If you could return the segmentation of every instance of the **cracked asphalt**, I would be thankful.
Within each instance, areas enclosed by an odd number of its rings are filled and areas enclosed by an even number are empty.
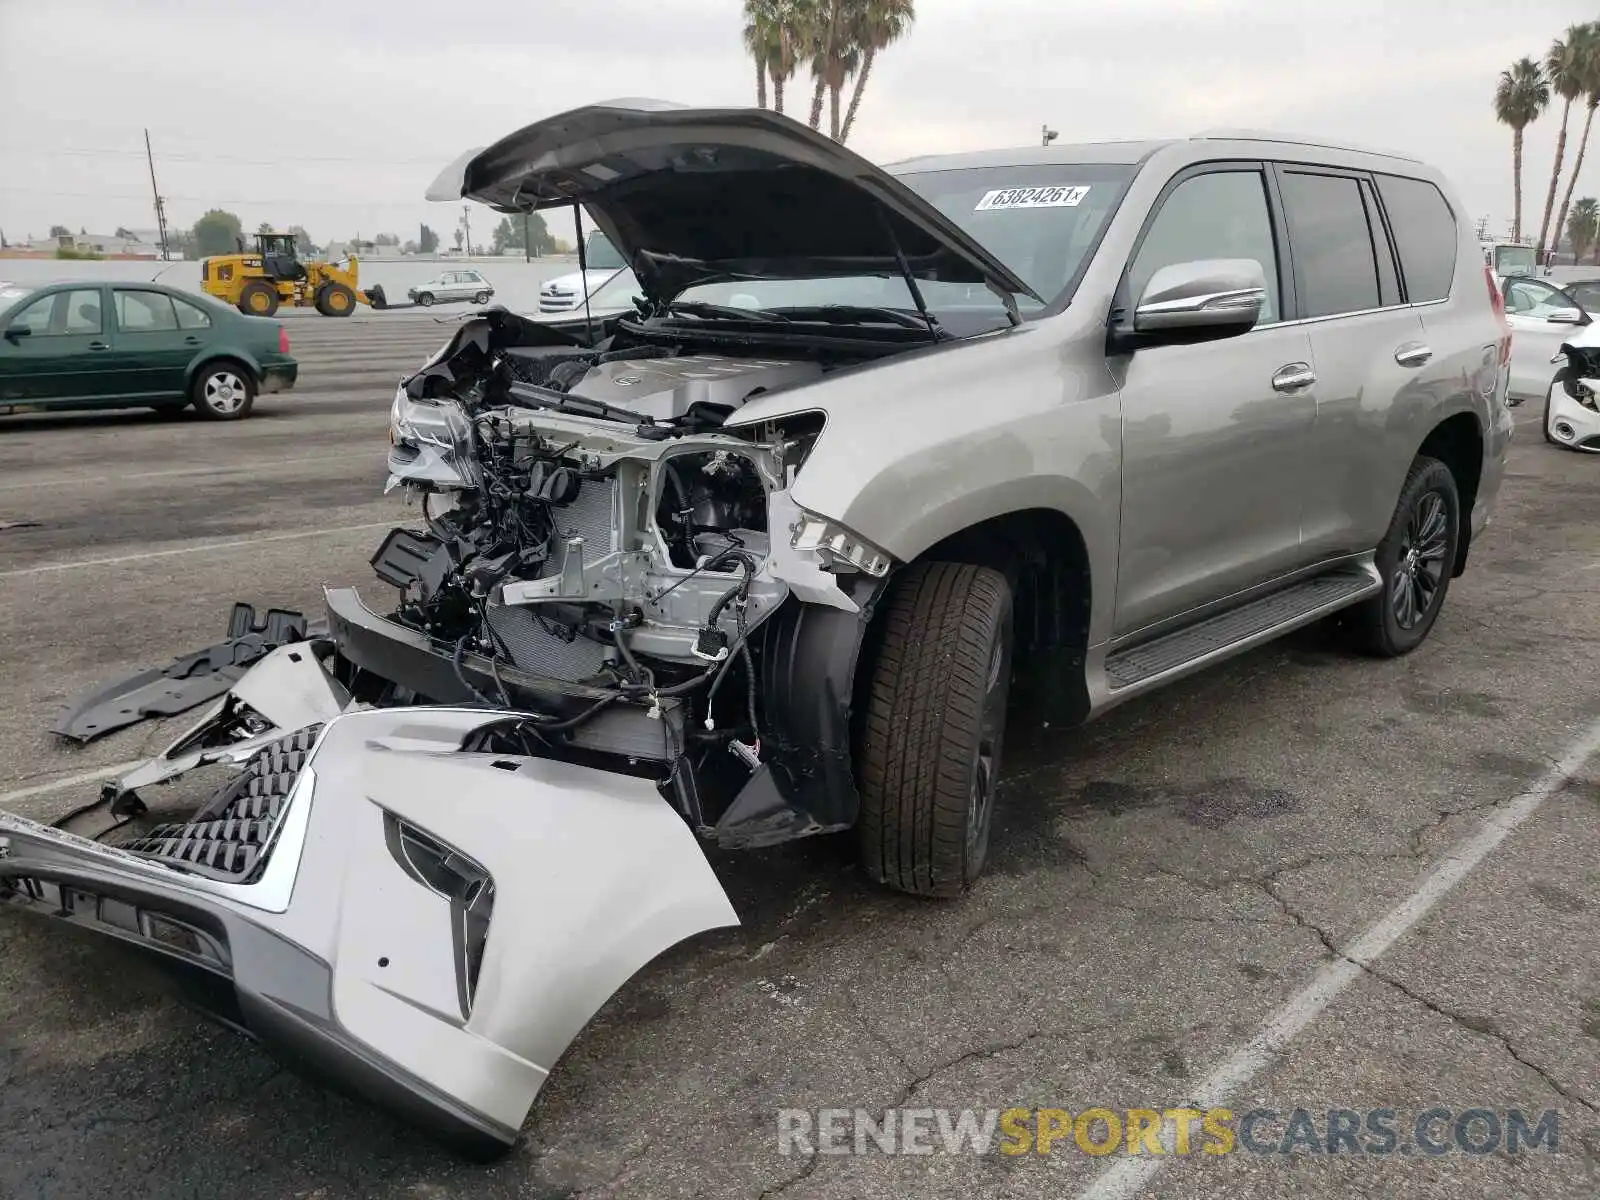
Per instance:
[[[382,1115],[284,1071],[248,1042],[179,1008],[123,954],[18,913],[0,911],[0,1197],[652,1197],[1061,1197],[1078,1195],[1112,1162],[1059,1141],[1051,1154],[798,1156],[778,1153],[777,1110],[894,1107],[1121,1109],[1178,1107],[1356,935],[1416,891],[1420,877],[1509,800],[1529,791],[1600,714],[1600,461],[1548,448],[1525,407],[1501,506],[1427,644],[1399,662],[1351,659],[1320,629],[1260,650],[1070,732],[1033,727],[1019,713],[987,873],[967,899],[930,905],[876,890],[856,876],[846,844],[826,840],[712,860],[744,923],[671,949],[621,990],[560,1060],[511,1155],[488,1168],[460,1162]],[[85,686],[215,640],[233,599],[316,610],[322,585],[355,583],[382,599],[365,561],[399,502],[380,496],[386,413],[394,381],[448,335],[433,319],[388,314],[290,325],[303,364],[301,386],[240,426],[161,422],[139,414],[12,419],[0,426],[0,789],[5,807],[52,820],[91,797],[94,783],[51,789],[51,782],[141,757],[171,738],[175,724],[138,726],[82,748],[60,746],[45,731],[55,708]],[[1281,1113],[1257,1137],[1276,1142],[1291,1111],[1396,1109],[1402,1120],[1430,1108],[1559,1111],[1558,1152],[1174,1155],[1142,1194],[1178,1197],[1593,1197],[1600,1189],[1600,762],[1592,758],[1231,1098],[1229,1108]]]

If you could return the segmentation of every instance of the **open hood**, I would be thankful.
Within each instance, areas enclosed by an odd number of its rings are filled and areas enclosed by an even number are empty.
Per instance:
[[[618,100],[579,108],[527,126],[486,148],[466,152],[445,169],[426,194],[433,201],[474,200],[507,214],[581,203],[630,263],[649,297],[662,302],[697,284],[720,280],[914,273],[918,278],[987,285],[1006,293],[1037,296],[1029,286],[956,224],[891,175],[823,135],[783,115],[760,109],[699,109],[654,100]]]

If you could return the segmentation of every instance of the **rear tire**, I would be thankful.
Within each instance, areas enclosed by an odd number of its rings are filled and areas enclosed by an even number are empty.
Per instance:
[[[488,303],[490,295],[486,292],[477,292],[473,298],[473,303],[480,306]]]
[[[357,303],[354,292],[347,286],[341,283],[334,282],[325,284],[318,291],[315,302],[315,307],[320,314],[330,317],[347,317],[351,315]]]
[[[249,416],[256,393],[255,382],[249,370],[234,360],[221,359],[203,364],[196,374],[191,389],[191,397],[195,410],[205,419],[219,421],[241,420]]]
[[[417,295],[416,303],[421,306],[428,307],[434,305],[434,296],[430,293],[424,292]]]
[[[1351,631],[1356,648],[1376,657],[1397,657],[1411,652],[1426,639],[1442,607],[1450,584],[1460,540],[1460,499],[1453,473],[1441,461],[1418,455],[1408,473],[1389,528],[1377,549],[1376,562],[1384,583],[1382,592],[1352,609]]]
[[[909,567],[891,587],[870,680],[857,758],[861,809],[856,831],[862,868],[872,879],[915,896],[948,897],[960,895],[980,872],[987,852],[995,792],[999,780],[1012,654],[1012,594],[1004,575],[992,569],[961,563],[934,562]]]
[[[252,316],[271,317],[277,312],[280,300],[277,290],[269,284],[259,280],[255,280],[245,284],[241,291],[237,307],[242,313]]]

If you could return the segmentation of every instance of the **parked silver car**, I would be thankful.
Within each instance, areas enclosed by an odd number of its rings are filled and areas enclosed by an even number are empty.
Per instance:
[[[476,268],[463,268],[444,271],[434,278],[408,289],[407,294],[411,301],[424,307],[443,302],[469,301],[480,305],[487,304],[494,294],[494,289],[487,279]]]
[[[631,275],[622,256],[604,233],[595,230],[585,240],[584,269],[548,280],[540,289],[538,305],[540,314],[553,314],[581,309],[586,288],[592,302],[595,292],[621,275]]]
[[[327,627],[262,659],[195,730],[109,789],[112,815],[138,814],[136,790],[210,760],[245,769],[190,820],[118,848],[0,815],[0,897],[141,946],[199,977],[233,1020],[443,1135],[492,1149],[512,1142],[545,1076],[576,1031],[629,972],[685,935],[737,920],[696,841],[743,849],[833,832],[853,837],[868,876],[917,896],[959,896],[985,865],[1010,709],[1056,724],[1078,722],[1306,624],[1335,616],[1364,653],[1403,656],[1426,638],[1495,505],[1513,427],[1506,396],[1511,341],[1501,298],[1458,199],[1436,171],[1410,158],[1245,133],[923,158],[884,169],[780,114],[624,101],[566,112],[461,157],[428,195],[509,213],[581,202],[635,268],[643,302],[588,335],[494,309],[469,322],[397,391],[391,414],[390,484],[421,494],[420,521],[389,533],[371,562],[396,599],[379,613],[349,587],[327,593]],[[97,691],[58,726],[86,737],[138,707],[140,689],[176,690],[148,674]]]

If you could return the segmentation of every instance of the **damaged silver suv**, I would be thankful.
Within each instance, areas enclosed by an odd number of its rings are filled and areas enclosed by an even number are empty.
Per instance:
[[[254,639],[261,660],[189,735],[107,791],[113,812],[138,814],[137,791],[213,761],[243,768],[202,812],[116,848],[0,816],[0,893],[42,909],[93,909],[103,927],[233,983],[235,1021],[337,1068],[363,1090],[468,1141],[510,1142],[553,1060],[613,987],[676,939],[735,919],[696,842],[743,848],[850,830],[868,875],[920,896],[959,895],[984,865],[1009,710],[1072,723],[1311,622],[1335,616],[1361,650],[1399,656],[1425,639],[1499,491],[1512,424],[1505,402],[1511,335],[1459,202],[1436,172],[1410,159],[1247,133],[921,159],[882,170],[796,122],[768,112],[619,102],[563,113],[461,157],[429,193],[513,214],[581,203],[641,282],[635,311],[555,325],[489,309],[399,387],[391,415],[390,485],[416,498],[420,519],[386,537],[371,562],[399,599],[379,614],[349,589],[329,590],[327,624]],[[56,727],[71,735],[140,708],[141,681],[99,692]]]

